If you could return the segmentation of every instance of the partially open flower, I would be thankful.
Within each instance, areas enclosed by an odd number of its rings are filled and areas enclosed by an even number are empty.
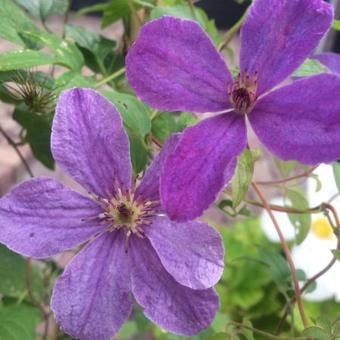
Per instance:
[[[323,269],[329,264],[333,257],[331,250],[336,249],[338,241],[328,220],[323,214],[313,214],[309,233],[304,241],[299,245],[295,245],[292,249],[292,258],[297,268],[303,270],[308,278],[312,277]],[[327,299],[334,298],[340,301],[340,263],[338,260],[329,270],[316,281],[317,285],[316,289],[311,292],[305,293],[303,297],[307,300],[314,301],[321,301]],[[319,192],[315,192],[315,187],[316,183],[314,179],[308,179],[307,186],[308,199],[310,206],[315,206],[327,201],[333,197],[337,192],[335,181],[333,179],[332,166],[322,165],[317,168],[315,172],[318,176],[323,186]],[[295,230],[286,213],[273,212],[278,222],[287,241],[293,241],[295,237]],[[268,213],[264,211],[261,216],[261,226],[268,239],[274,242],[279,242],[279,238]],[[337,197],[332,203],[340,215],[340,197]],[[279,197],[271,200],[271,204],[284,205],[284,199]]]
[[[110,102],[93,90],[77,88],[64,92],[59,99],[52,131],[52,149],[54,157],[60,166],[89,192],[89,197],[80,194],[49,178],[37,178],[20,184],[0,200],[0,241],[18,253],[36,258],[42,258],[50,256],[88,241],[87,245],[75,256],[55,285],[51,306],[57,321],[66,332],[76,338],[98,340],[112,337],[129,317],[133,306],[133,296],[143,308],[145,315],[166,330],[183,335],[193,335],[205,328],[212,322],[219,305],[218,297],[213,288],[222,275],[224,250],[219,234],[207,224],[196,222],[178,223],[172,222],[163,214],[159,199],[159,173],[167,154],[173,151],[178,142],[179,134],[171,137],[146,172],[140,184],[136,186],[131,177],[131,165],[128,139],[118,112]]]

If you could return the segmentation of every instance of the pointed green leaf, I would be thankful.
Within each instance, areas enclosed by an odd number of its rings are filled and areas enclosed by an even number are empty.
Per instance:
[[[49,55],[39,51],[29,50],[14,50],[0,54],[0,71],[5,71],[19,69],[21,68],[25,69],[43,65],[53,64],[56,60],[55,57]]]
[[[251,152],[249,149],[245,149],[238,159],[238,163],[237,167],[236,172],[232,180],[232,195],[233,207],[237,207],[242,201],[244,197],[248,191],[249,186],[251,182],[254,170],[254,160]]]

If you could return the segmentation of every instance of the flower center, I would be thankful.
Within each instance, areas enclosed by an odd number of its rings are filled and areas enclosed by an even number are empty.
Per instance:
[[[101,223],[107,223],[107,230],[111,232],[117,230],[124,229],[128,238],[132,233],[139,237],[143,238],[143,227],[152,223],[150,220],[156,213],[156,209],[159,205],[159,201],[152,201],[143,199],[140,195],[136,197],[134,188],[129,189],[127,190],[115,184],[114,196],[108,194],[108,198],[103,198],[96,195],[90,194],[93,199],[103,208],[103,212],[96,216],[90,217],[90,219],[98,220]]]
[[[319,238],[326,239],[330,239],[333,235],[333,230],[330,224],[326,218],[324,217],[319,217],[319,218],[315,220],[312,224],[311,229]]]
[[[256,93],[257,85],[257,73],[255,73],[253,77],[250,77],[247,72],[244,72],[242,76],[239,74],[236,79],[233,85],[228,89],[228,93],[230,101],[234,107],[235,111],[241,114],[245,114],[249,113],[252,109],[257,99]]]

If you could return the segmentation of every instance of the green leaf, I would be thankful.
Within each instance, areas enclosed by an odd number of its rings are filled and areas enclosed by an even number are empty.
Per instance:
[[[66,12],[68,8],[69,4],[69,0],[15,0],[18,4],[22,6],[33,16],[43,21],[45,21],[48,16],[52,14],[62,14]]]
[[[290,220],[293,225],[297,231],[296,240],[297,244],[301,244],[306,237],[310,229],[311,223],[311,215],[307,213],[308,214],[288,214]],[[309,206],[308,202],[304,195],[299,191],[290,189],[286,191],[286,196],[289,200],[294,208],[302,210],[306,210]]]
[[[34,340],[37,338],[36,329],[37,326],[40,321],[40,314],[37,308],[22,305],[14,306],[0,307],[0,340]]]
[[[134,173],[135,175],[143,171],[145,168],[147,164],[148,160],[148,151],[143,142],[141,139],[130,133],[129,132],[130,148],[131,160],[133,168]]]
[[[268,267],[269,273],[274,281],[278,287],[282,292],[286,292],[290,289],[291,277],[291,273],[287,262],[284,257],[280,254],[263,248],[259,248],[259,259],[265,263]]]
[[[103,12],[102,23],[102,27],[104,28],[108,26],[118,20],[126,17],[130,15],[130,9],[129,5],[128,0],[112,0],[111,2],[105,3],[100,3],[81,9],[77,14],[84,14],[96,12]]]
[[[27,50],[14,50],[0,54],[0,71],[5,71],[18,69],[23,68],[29,68],[44,65],[52,64],[56,61],[54,57],[46,54],[39,51]]]
[[[24,36],[37,43],[41,44],[46,47],[50,49],[54,54],[54,58],[53,63],[61,65],[71,69],[74,71],[79,71],[84,64],[84,59],[82,54],[75,44],[69,41],[63,39],[51,33],[47,32],[35,32],[25,32]]]
[[[333,250],[332,251],[332,252],[335,258],[340,261],[340,250],[335,249]]]
[[[228,339],[228,334],[226,333],[220,332],[218,333],[217,333],[213,335],[208,337],[207,340],[224,340]]]
[[[209,19],[205,12],[202,9],[195,7],[195,18],[189,6],[185,5],[177,5],[175,6],[158,6],[153,9],[150,14],[150,19],[155,19],[160,17],[164,15],[169,15],[177,17],[189,19],[196,20],[210,36],[213,40],[216,45],[221,41],[220,36],[216,28],[214,21]]]
[[[129,16],[131,11],[128,2],[128,0],[113,0],[109,3],[108,3],[103,13],[102,23],[102,27],[104,28],[115,22],[120,19]]]
[[[84,28],[84,27],[73,25],[67,24],[65,28],[66,37],[71,38],[81,47],[89,51],[96,57],[100,60],[103,60],[110,53],[111,53],[116,45],[116,41],[108,39],[101,35],[97,33]]]
[[[337,186],[338,192],[340,192],[340,163],[336,162],[334,162],[332,166],[333,166],[333,172],[335,181]]]
[[[21,38],[19,33],[25,31],[39,31],[31,19],[15,4],[13,0],[1,0],[0,13],[0,37],[4,39],[12,42],[19,45],[25,45],[25,41]]]
[[[121,114],[123,118],[125,125],[132,130],[136,134],[141,137],[143,137],[150,132],[151,128],[150,113],[150,109],[142,102],[135,97],[131,95],[121,93],[114,91],[103,91],[104,96],[106,96],[117,108]]]
[[[243,321],[243,325],[244,325],[250,328],[247,328],[245,327],[241,329],[241,334],[243,334],[247,340],[255,340],[253,333],[254,332],[250,329],[254,327],[253,326],[251,322],[248,319],[244,318]]]
[[[177,125],[174,114],[169,112],[163,112],[159,114],[158,113],[157,117],[152,120],[152,132],[155,137],[161,142],[164,143],[165,141],[172,133],[177,132]]]
[[[49,169],[54,169],[54,162],[50,147],[51,126],[52,122],[52,117],[46,114],[42,114],[40,115],[25,111],[22,111],[22,109],[17,108],[13,115],[13,119],[17,121],[26,131],[25,141],[30,144],[33,153],[36,158]]]
[[[24,258],[17,254],[11,251],[3,245],[0,245],[0,295],[16,298],[21,298],[25,295],[27,290],[26,285],[26,281],[27,263]],[[43,289],[42,284],[42,280],[39,268],[34,265],[32,269],[32,290],[35,295],[40,295]]]
[[[252,179],[254,168],[254,162],[252,154],[249,149],[245,149],[238,159],[238,163],[237,167],[236,172],[232,180],[232,195],[233,207],[237,207],[242,201],[247,192]]]
[[[322,340],[333,340],[332,335],[331,335],[326,331],[319,327],[315,326],[312,326],[307,328],[303,331],[302,335],[315,338],[315,339]]]
[[[339,32],[340,28],[340,20],[338,20],[334,19],[332,26],[332,27],[334,30],[338,30]]]
[[[81,87],[94,88],[95,86],[95,81],[94,77],[87,77],[80,74],[76,72],[70,71],[68,71],[64,73],[56,80],[56,94],[60,94],[63,91],[70,88],[77,87]]]
[[[293,76],[298,77],[304,77],[318,74],[323,73],[328,71],[327,67],[322,64],[317,60],[313,59],[307,59],[293,74]]]

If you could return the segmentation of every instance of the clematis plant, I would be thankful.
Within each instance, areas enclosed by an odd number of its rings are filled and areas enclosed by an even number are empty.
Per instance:
[[[304,164],[312,165],[331,161],[340,158],[340,103],[334,94],[340,92],[340,78],[331,74],[323,74],[307,77],[290,84],[277,88],[304,60],[313,50],[330,27],[333,16],[332,6],[321,0],[254,0],[241,30],[240,73],[234,80],[224,61],[210,39],[198,24],[193,21],[166,16],[148,23],[142,28],[139,37],[129,52],[127,59],[127,76],[130,84],[140,98],[157,109],[171,111],[189,111],[197,113],[211,112],[217,114],[186,130],[174,151],[166,160],[161,178],[161,195],[164,206],[170,218],[179,222],[197,217],[213,202],[219,192],[234,175],[237,157],[247,146],[246,119],[260,140],[273,154],[284,160],[297,160]]]
[[[88,191],[90,195],[83,195],[49,178],[36,178],[20,184],[0,200],[0,242],[18,253],[35,258],[45,258],[87,242],[66,268],[54,287],[51,306],[57,321],[64,330],[73,337],[84,339],[105,339],[114,336],[132,312],[133,296],[144,310],[144,314],[162,328],[181,335],[193,335],[205,328],[211,323],[219,306],[219,299],[213,288],[222,275],[224,250],[219,234],[207,224],[198,222],[176,223],[169,220],[163,213],[159,200],[159,172],[167,155],[173,151],[179,139],[178,134],[171,137],[146,172],[138,186],[131,177],[131,166],[128,139],[119,113],[114,106],[98,93],[90,89],[76,88],[64,92],[59,98],[52,130],[52,149],[55,160],[72,178]]]

